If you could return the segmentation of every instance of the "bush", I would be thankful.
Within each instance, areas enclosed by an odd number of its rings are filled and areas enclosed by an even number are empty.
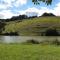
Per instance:
[[[58,41],[57,38],[54,42],[53,40],[53,44],[60,45],[60,41]]]
[[[11,32],[9,33],[5,33],[1,35],[10,36],[19,36],[18,33],[19,32]]]
[[[39,41],[35,40],[31,39],[33,40],[28,40],[24,43],[31,44],[39,44]]]
[[[46,32],[46,36],[59,36],[59,34],[56,29],[48,29]]]
[[[47,40],[43,41],[40,42],[36,40],[31,39],[33,40],[28,40],[25,42],[22,43],[25,44],[38,44],[47,45],[45,44],[50,45],[60,45],[60,41],[57,40],[59,39],[57,39],[53,41],[51,41]]]
[[[40,44],[44,45],[48,44],[47,45],[51,44],[49,45],[60,45],[60,40],[59,42],[57,38],[56,40],[52,41],[47,40],[40,42]]]

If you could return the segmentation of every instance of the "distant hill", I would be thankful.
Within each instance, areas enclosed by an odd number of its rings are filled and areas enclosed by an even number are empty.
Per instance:
[[[46,17],[47,16],[56,16],[52,13],[44,13],[41,15]]]

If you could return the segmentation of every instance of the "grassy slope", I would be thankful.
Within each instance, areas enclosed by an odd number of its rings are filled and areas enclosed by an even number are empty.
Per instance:
[[[49,28],[53,28],[53,27],[58,29],[59,31],[60,27],[60,17],[40,17],[40,18],[26,19],[24,21],[20,22],[17,21],[13,22],[15,21],[11,22],[8,22],[6,26],[5,27],[5,31],[3,32],[13,32],[17,31],[20,35],[39,35],[41,31],[44,31],[48,29]]]
[[[8,44],[0,44],[0,60],[60,60],[60,46],[48,45],[28,45],[14,44],[10,44],[12,45]]]

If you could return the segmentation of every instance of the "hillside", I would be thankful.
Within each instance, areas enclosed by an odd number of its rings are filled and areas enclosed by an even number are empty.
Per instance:
[[[59,33],[60,29],[60,17],[41,17],[37,18],[25,19],[21,22],[18,21],[20,20],[10,22],[6,22],[6,24],[4,28],[6,28],[1,32],[4,34],[11,33],[15,33],[13,32],[18,33],[18,35],[32,35],[30,36],[34,35],[44,35],[45,34],[46,30],[51,29],[56,29]],[[44,33],[44,34],[43,34],[43,33]]]

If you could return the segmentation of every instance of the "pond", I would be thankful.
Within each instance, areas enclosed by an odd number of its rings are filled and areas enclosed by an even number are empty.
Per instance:
[[[46,36],[0,36],[0,43],[17,43],[26,42],[28,40],[33,40],[31,39],[36,40],[40,42],[47,40],[51,41],[56,40],[56,39],[60,41],[60,37],[59,36],[57,37],[58,36],[55,37],[51,36],[53,37],[49,36],[48,37]]]

